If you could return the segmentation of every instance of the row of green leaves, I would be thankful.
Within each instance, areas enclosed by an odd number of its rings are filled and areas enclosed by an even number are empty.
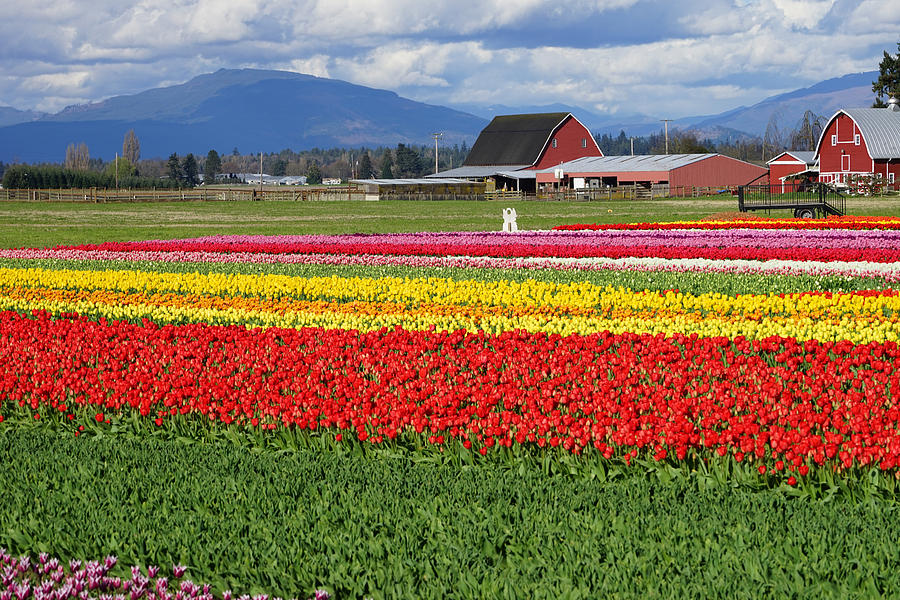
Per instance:
[[[335,443],[331,435],[217,428],[188,418],[157,428],[145,420],[125,415],[104,415],[111,423],[99,423],[85,408],[74,421],[44,413],[39,420],[7,402],[0,430],[0,458],[8,467],[0,472],[0,544],[17,553],[45,551],[65,559],[116,554],[124,564],[186,564],[194,581],[209,581],[219,590],[299,596],[321,586],[340,598],[547,597],[797,597],[799,589],[819,597],[873,596],[900,588],[895,539],[900,535],[900,507],[888,489],[862,497],[859,491],[825,494],[788,488],[730,460],[711,470],[700,463],[624,465],[548,452],[504,451],[484,458],[463,454],[461,446],[440,451],[422,446],[414,437],[380,449],[355,442]],[[823,478],[811,487],[827,488]],[[715,468],[732,473],[720,478]]]

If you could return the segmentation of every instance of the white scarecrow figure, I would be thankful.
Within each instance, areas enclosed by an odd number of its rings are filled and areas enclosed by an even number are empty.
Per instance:
[[[514,232],[518,231],[517,222],[516,223],[517,214],[515,208],[506,208],[502,210],[502,215],[504,219],[503,228],[502,232]]]

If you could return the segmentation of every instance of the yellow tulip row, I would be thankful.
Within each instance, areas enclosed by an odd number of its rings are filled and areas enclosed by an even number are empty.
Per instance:
[[[886,318],[871,314],[828,318],[773,316],[703,316],[698,313],[654,313],[619,309],[610,312],[527,309],[491,310],[483,307],[424,304],[411,309],[396,303],[278,302],[260,302],[253,299],[185,296],[175,294],[155,295],[73,291],[65,292],[19,288],[0,292],[0,310],[44,310],[55,313],[77,313],[98,318],[138,320],[146,318],[158,323],[201,322],[216,325],[244,325],[250,327],[276,327],[295,328],[310,327],[350,329],[368,331],[399,326],[412,330],[483,330],[488,333],[519,330],[562,334],[586,334],[608,331],[615,333],[683,334],[687,335],[762,338],[774,335],[824,341],[850,340],[855,343],[900,341],[900,322],[895,318]]]
[[[587,282],[557,283],[528,280],[523,282],[503,281],[457,280],[438,278],[295,277],[269,274],[255,275],[210,273],[160,273],[128,270],[90,271],[35,269],[0,269],[0,290],[20,287],[68,290],[106,290],[116,292],[167,293],[272,299],[286,298],[311,301],[399,303],[411,307],[427,304],[515,307],[549,307],[571,309],[587,309],[609,314],[617,310],[655,314],[665,313],[747,317],[779,316],[840,319],[846,315],[873,315],[890,318],[900,312],[900,295],[867,296],[853,293],[768,295],[750,294],[733,297],[715,293],[693,295],[671,291],[664,293],[598,286]]]

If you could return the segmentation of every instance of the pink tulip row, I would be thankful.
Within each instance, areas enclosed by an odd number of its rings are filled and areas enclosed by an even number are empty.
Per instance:
[[[391,234],[266,236],[210,236],[177,240],[155,240],[137,243],[136,249],[145,246],[161,249],[179,248],[184,246],[239,247],[249,245],[290,246],[300,244],[316,244],[327,246],[364,243],[368,244],[403,245],[413,244],[490,246],[505,245],[530,246],[551,244],[565,247],[588,245],[612,246],[619,245],[708,247],[739,246],[765,248],[785,248],[808,247],[900,249],[900,230],[770,230],[748,229],[713,230],[682,229],[653,231],[641,230],[565,231],[524,231],[511,235],[495,232],[434,232]]]
[[[111,572],[119,560],[114,556],[107,556],[102,562],[73,560],[66,565],[42,552],[35,561],[28,555],[16,557],[0,547],[0,599],[7,600],[216,600],[209,584],[198,585],[187,579],[183,579],[187,568],[178,564],[172,567],[172,581],[162,575],[158,566],[148,566],[145,574],[139,566],[131,566],[129,579],[115,576]],[[222,600],[270,600],[268,595],[249,596],[245,595],[236,597],[228,590],[218,597]],[[311,600],[328,600],[330,594],[323,590],[316,590]]]

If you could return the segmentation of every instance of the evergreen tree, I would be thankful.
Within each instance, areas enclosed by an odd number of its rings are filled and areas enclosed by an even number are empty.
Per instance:
[[[177,153],[172,153],[169,158],[167,164],[167,171],[170,179],[175,182],[182,182],[182,172],[181,165]]]
[[[380,179],[390,179],[394,177],[393,172],[393,162],[392,153],[389,149],[385,149],[380,166]]]
[[[878,79],[874,82],[872,88],[876,95],[874,107],[885,107],[884,96],[888,96],[892,95],[896,98],[900,99],[900,42],[897,43],[898,53],[896,57],[892,56],[886,51],[879,65],[880,72]]]
[[[307,183],[313,185],[317,185],[322,183],[322,176],[320,168],[317,161],[312,161],[308,167],[307,176]]]
[[[364,152],[359,162],[359,170],[358,177],[361,179],[368,179],[374,177],[374,169],[370,158],[368,152]]]
[[[204,184],[211,184],[215,183],[216,177],[221,171],[221,159],[216,150],[212,149],[208,152],[204,167]]]
[[[711,152],[711,149],[699,141],[693,132],[682,132],[678,131],[672,136],[670,136],[670,145],[672,153],[681,154],[703,154]]]
[[[418,153],[411,148],[402,143],[397,145],[396,154],[396,169],[398,177],[407,178],[415,178],[421,175],[423,170],[421,158]]]
[[[184,158],[181,165],[183,178],[184,182],[189,186],[193,187],[199,183],[199,179],[198,175],[199,171],[198,165],[196,160],[192,153],[188,153]]]

